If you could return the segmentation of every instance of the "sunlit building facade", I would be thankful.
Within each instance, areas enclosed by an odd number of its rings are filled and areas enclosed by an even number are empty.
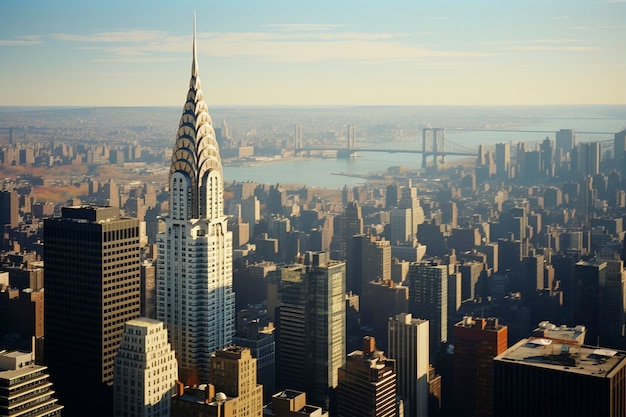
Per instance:
[[[212,352],[230,345],[235,331],[235,297],[232,287],[232,232],[227,230],[227,218],[224,214],[223,181],[221,160],[215,134],[201,88],[198,72],[195,35],[194,27],[193,56],[191,80],[173,151],[169,179],[169,216],[164,219],[164,231],[158,234],[157,291],[157,318],[166,324],[172,346],[176,352],[180,379],[188,384],[207,382],[209,378],[209,363]]]
[[[149,318],[141,317],[125,323],[123,336],[114,365],[114,414],[118,416],[139,417],[166,417],[170,415],[171,399],[175,391],[175,384],[178,375],[176,359],[167,338],[167,331],[163,326],[162,322]]]

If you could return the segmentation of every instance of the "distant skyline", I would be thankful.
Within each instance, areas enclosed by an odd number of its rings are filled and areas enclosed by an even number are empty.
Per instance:
[[[182,105],[189,78],[194,9],[197,15],[198,57],[203,90],[208,107],[231,105],[532,105],[626,104],[626,0],[482,1],[313,1],[179,1],[137,0],[133,1],[1,0],[0,5],[0,106],[161,106]]]

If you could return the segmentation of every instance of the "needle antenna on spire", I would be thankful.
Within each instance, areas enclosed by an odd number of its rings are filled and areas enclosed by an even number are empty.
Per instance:
[[[196,36],[196,13],[194,10],[193,27],[193,52],[192,71],[192,75],[197,77],[198,73],[197,57]]]

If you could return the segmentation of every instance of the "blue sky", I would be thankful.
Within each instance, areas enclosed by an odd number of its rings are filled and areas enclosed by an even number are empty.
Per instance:
[[[626,0],[453,1],[449,0],[361,1],[322,0],[312,1],[237,0],[189,1],[127,0],[87,1],[1,0],[0,5],[0,105],[130,106],[139,105],[180,105],[184,100],[190,73],[193,12],[196,11],[200,76],[207,105],[529,105],[564,104],[626,104]]]

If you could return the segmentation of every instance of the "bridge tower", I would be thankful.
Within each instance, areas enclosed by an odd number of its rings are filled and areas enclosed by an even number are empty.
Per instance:
[[[439,163],[444,164],[445,162],[446,142],[445,137],[445,128],[423,128],[422,133],[422,168],[427,168],[427,157],[433,155],[433,166],[436,167]],[[437,160],[441,154],[441,161]]]
[[[347,149],[350,150],[355,150],[356,148],[356,129],[354,124],[351,124],[347,126],[346,136],[347,138]]]
[[[303,148],[302,133],[302,126],[300,123],[296,123],[294,129],[294,148],[296,151],[301,149]]]

